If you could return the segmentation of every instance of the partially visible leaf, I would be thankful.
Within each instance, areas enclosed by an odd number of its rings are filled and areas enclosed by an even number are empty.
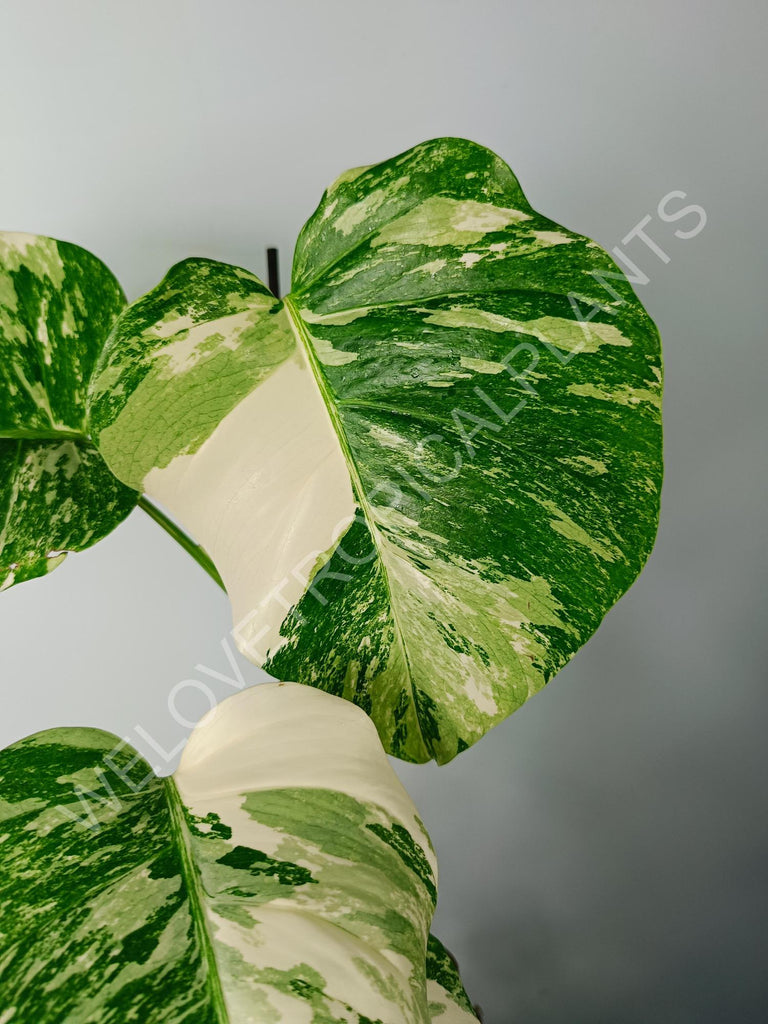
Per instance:
[[[85,440],[70,438],[57,441],[0,439],[0,589],[43,575],[59,565],[68,551],[81,551],[104,537],[129,513],[136,503],[136,494],[117,481],[92,445]]]
[[[157,778],[143,759],[114,736],[92,729],[49,730],[15,744],[0,753],[0,987],[6,1019],[16,1024],[122,1024],[126,1021],[220,1024],[227,1021],[257,1024],[428,1024],[432,1015],[443,1024],[466,1018],[446,1015],[449,1007],[466,1008],[459,980],[427,941],[436,895],[436,867],[431,844],[410,800],[391,769],[371,721],[352,704],[299,684],[264,684],[231,697],[206,717],[193,732],[174,778]]]
[[[114,277],[98,259],[80,247],[40,236],[0,232],[0,589],[46,573],[60,563],[67,551],[82,550],[107,535],[135,506],[137,495],[114,477],[87,437],[86,392],[92,368],[126,299]]]
[[[478,1019],[463,986],[455,960],[442,944],[433,934],[428,939],[426,968],[427,986],[427,994],[431,1019],[442,1024],[467,1024]]]

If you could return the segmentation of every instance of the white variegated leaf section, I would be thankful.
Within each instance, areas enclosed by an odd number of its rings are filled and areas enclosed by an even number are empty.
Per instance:
[[[304,595],[320,557],[335,545],[352,520],[355,508],[348,469],[323,402],[300,351],[296,352],[232,410],[194,453],[178,455],[166,466],[149,470],[142,490],[177,517],[207,551],[219,571],[231,601],[237,646],[257,664],[281,647],[280,627],[289,609]]]

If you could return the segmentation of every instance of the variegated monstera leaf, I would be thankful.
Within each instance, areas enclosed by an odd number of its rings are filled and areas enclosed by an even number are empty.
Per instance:
[[[437,139],[378,165],[346,172],[327,192],[297,241],[291,294],[280,302],[248,271],[202,259],[184,261],[120,317],[93,382],[90,410],[100,452],[119,479],[159,500],[194,534],[215,561],[232,601],[241,650],[279,678],[294,678],[353,700],[372,715],[387,750],[405,759],[448,761],[539,690],[585,641],[639,573],[655,538],[661,480],[660,347],[657,331],[623,275],[602,248],[533,211],[508,166],[487,149],[461,139]]]
[[[430,843],[413,805],[389,765],[370,719],[349,703],[299,684],[264,684],[230,697],[196,727],[174,778],[157,778],[143,759],[111,735],[92,729],[48,730],[13,745],[0,754],[0,985],[3,1019],[20,1024],[78,1024],[127,1021],[220,1024],[228,1021],[255,1024],[427,1024],[434,1017],[444,1024],[476,1020],[457,975],[440,944],[427,936],[436,896],[436,867]]]
[[[75,245],[35,235],[0,233],[0,589],[47,573],[61,562],[67,551],[84,549],[109,533],[135,506],[137,494],[115,479],[88,438],[86,423],[86,391],[91,372],[115,319],[126,303],[116,279],[96,257]]]

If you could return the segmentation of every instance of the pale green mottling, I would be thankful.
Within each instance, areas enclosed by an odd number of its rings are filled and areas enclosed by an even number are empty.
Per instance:
[[[578,353],[595,353],[603,344],[616,345],[626,347],[631,345],[631,341],[623,336],[619,330],[611,324],[581,322],[560,317],[540,317],[530,321],[521,321],[473,307],[453,306],[450,310],[433,313],[425,318],[425,322],[460,329],[477,329],[498,332],[516,332],[531,336],[546,344],[551,344],[564,351]]]
[[[327,366],[341,366],[354,361],[358,358],[358,352],[345,352],[337,350],[333,347],[331,343],[320,337],[313,336],[313,346],[321,363]]]
[[[369,170],[372,165],[362,165],[348,169],[342,173],[335,179],[333,184],[329,188],[329,193],[332,193],[340,187],[345,184],[351,183],[361,176],[365,171]]]
[[[20,815],[25,815],[32,812],[46,808],[47,804],[43,801],[35,797],[31,797],[14,803],[7,801],[0,797],[0,821]]]
[[[389,189],[375,189],[359,202],[346,208],[343,214],[332,220],[333,227],[344,235],[349,235],[355,227],[367,220],[385,201],[389,192]],[[407,184],[407,177],[395,183],[395,187]]]
[[[628,386],[617,387],[610,390],[601,388],[590,383],[569,385],[568,390],[571,394],[583,397],[589,397],[605,402],[615,403],[626,406],[632,406],[641,403],[649,403],[660,409],[661,403],[661,396],[660,391],[647,388],[639,388]]]
[[[242,341],[242,337],[249,327],[258,322],[263,312],[269,308],[270,302],[263,302],[252,310],[241,311],[222,318],[213,325],[207,323],[178,325],[166,324],[168,328],[176,326],[177,330],[159,333],[158,337],[165,339],[173,337],[173,341],[156,350],[148,352],[146,358],[158,362],[158,374],[161,379],[172,379],[195,368],[203,361],[227,352],[234,352]]]
[[[477,373],[494,375],[503,372],[506,368],[504,364],[481,359],[477,359],[470,357],[462,356],[460,360],[460,365]]]
[[[478,242],[487,234],[530,219],[530,215],[518,210],[470,200],[461,201],[443,196],[434,196],[426,199],[403,215],[384,226],[372,240],[374,246],[396,244],[400,245],[453,246],[460,247]]]
[[[377,425],[372,425],[369,431],[370,435],[377,443],[386,448],[408,452],[410,451],[410,445],[408,439],[391,429],[384,428]],[[327,553],[330,556],[332,550]]]
[[[24,739],[24,747],[31,748],[38,746],[48,746],[52,744],[65,747],[69,746],[80,749],[94,750],[98,751],[104,748],[109,741],[120,742],[113,735],[96,729],[75,727],[61,727],[34,734]]]
[[[58,444],[54,442],[31,452],[27,463],[32,478],[24,483],[29,490],[43,482],[41,478],[45,475],[55,475],[61,473],[65,481],[70,481],[81,465],[80,449],[73,441],[66,440]]]
[[[536,499],[546,510],[554,515],[556,519],[550,520],[550,526],[563,536],[590,549],[602,560],[612,562],[621,556],[620,550],[606,540],[597,539],[592,536],[569,516],[557,507],[554,502],[544,499]]]
[[[6,274],[0,274],[0,316],[3,330],[22,331],[21,325],[16,317],[18,306],[18,299],[12,277]],[[0,238],[0,246],[2,243],[2,238]]]
[[[521,329],[520,322],[499,314],[489,312],[479,308],[454,305],[450,309],[433,312],[428,309],[417,310],[428,314],[424,319],[424,323],[452,328],[489,330],[498,333],[517,331]]]
[[[354,309],[336,313],[326,314],[314,314],[310,309],[303,309],[298,312],[304,322],[308,324],[322,324],[338,326],[342,326],[366,316],[369,311],[369,307],[358,309]]]
[[[559,245],[571,243],[577,240],[577,236],[569,235],[559,231],[533,231],[534,237],[546,245]]]
[[[45,575],[55,570],[58,566],[62,564],[66,557],[66,552],[60,552],[56,554],[46,556]],[[92,535],[88,532],[85,539],[90,540]]]
[[[424,273],[433,276],[443,269],[447,264],[447,260],[440,257],[439,259],[427,262],[411,269],[406,272],[408,274]]]
[[[602,475],[608,472],[608,467],[603,460],[595,459],[581,455],[565,458],[559,460],[564,464],[572,466],[578,470],[596,475]]]
[[[55,289],[60,289],[64,283],[65,273],[64,263],[58,249],[58,243],[53,239],[37,235],[21,233],[0,233],[0,262],[9,272],[14,273],[23,267],[39,278],[48,278]]]
[[[612,324],[593,322],[581,322],[558,317],[542,317],[525,325],[525,331],[534,335],[541,340],[549,343],[566,352],[596,353],[602,345],[626,347],[632,346],[631,339],[626,337]]]

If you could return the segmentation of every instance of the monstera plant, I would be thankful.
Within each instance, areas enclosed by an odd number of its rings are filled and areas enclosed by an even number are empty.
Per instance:
[[[661,373],[659,333],[605,250],[533,211],[504,161],[467,140],[444,138],[421,144],[386,162],[345,172],[327,191],[297,240],[290,293],[281,299],[248,270],[198,257],[176,264],[153,290],[130,305],[105,265],[75,245],[37,236],[0,234],[0,584],[5,588],[51,571],[66,555],[99,541],[139,504],[196,558],[229,595],[239,649],[279,680],[233,696],[198,724],[174,778],[156,778],[137,753],[97,729],[55,729],[21,741],[0,754],[0,1022],[229,1021],[305,1024],[451,1024],[476,1018],[451,959],[428,929],[436,897],[436,867],[428,836],[384,757],[446,763],[521,705],[571,658],[637,576],[654,544],[661,483]]]

